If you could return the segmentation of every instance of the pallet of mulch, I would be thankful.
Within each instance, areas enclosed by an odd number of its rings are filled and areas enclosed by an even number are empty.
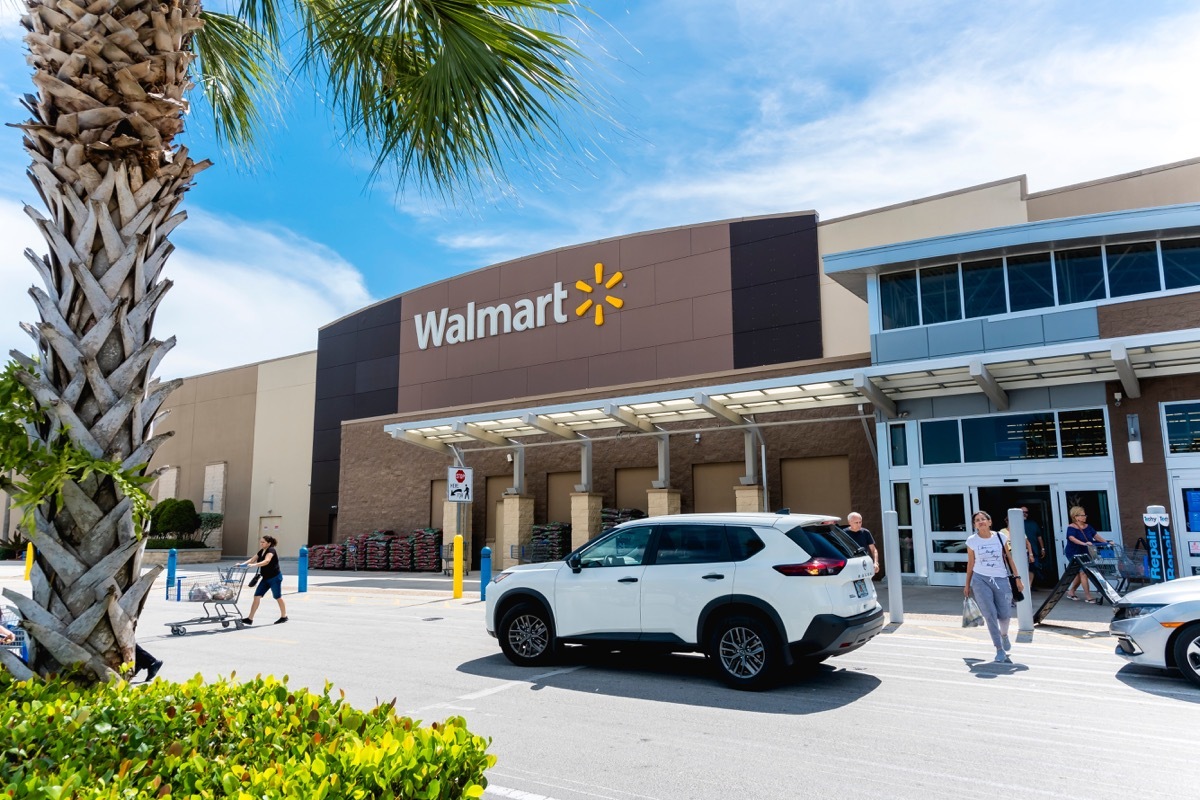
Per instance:
[[[315,570],[326,569],[325,563],[328,545],[324,544],[320,544],[309,547],[308,552],[308,568]]]
[[[366,570],[366,544],[370,534],[360,534],[351,537],[345,541],[346,562],[345,569],[362,570]]]
[[[324,545],[324,564],[323,569],[332,570],[341,570],[346,568],[346,549],[343,544],[334,544]]]
[[[409,572],[413,571],[413,544],[414,538],[411,534],[397,537],[391,542],[388,554],[388,570]]]
[[[571,523],[553,522],[545,524],[533,526],[531,536],[529,548],[529,560],[533,563],[543,563],[561,560],[568,554],[571,534]]]
[[[397,538],[394,531],[374,531],[365,541],[363,546],[365,567],[367,570],[384,571],[390,569],[389,552],[393,540]]]
[[[628,521],[645,518],[647,514],[639,509],[633,508],[626,509],[610,508],[602,508],[601,513],[601,533],[606,532],[616,526]]]
[[[441,550],[442,540],[442,529],[427,528],[413,531],[413,570],[420,572],[434,572],[442,570]]]

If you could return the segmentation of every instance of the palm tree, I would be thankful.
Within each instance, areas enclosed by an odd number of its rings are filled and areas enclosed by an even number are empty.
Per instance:
[[[15,353],[20,381],[32,396],[38,419],[26,426],[32,443],[50,450],[67,446],[89,464],[112,463],[138,474],[167,434],[150,435],[162,402],[181,382],[150,383],[154,368],[175,342],[152,337],[155,311],[172,282],[162,276],[173,247],[168,236],[187,217],[179,205],[197,175],[208,166],[179,144],[193,83],[205,94],[221,140],[246,145],[269,110],[264,104],[280,67],[324,80],[324,101],[340,113],[348,133],[376,155],[376,173],[391,168],[401,183],[415,179],[422,188],[451,193],[480,179],[502,179],[504,160],[553,149],[562,133],[554,114],[585,96],[572,62],[579,54],[561,30],[580,21],[574,4],[564,0],[244,0],[236,15],[207,11],[195,0],[27,0],[26,39],[36,92],[23,100],[32,118],[20,126],[31,162],[28,173],[42,200],[44,212],[25,207],[49,247],[46,255],[25,251],[43,286],[30,289],[41,321],[26,327],[37,345],[37,360]],[[4,590],[23,612],[36,647],[28,666],[1,649],[0,662],[19,677],[72,669],[85,680],[108,679],[134,656],[134,626],[158,570],[142,573],[140,539],[128,486],[107,473],[86,468],[71,472],[34,508],[31,536],[37,547],[32,599]]]

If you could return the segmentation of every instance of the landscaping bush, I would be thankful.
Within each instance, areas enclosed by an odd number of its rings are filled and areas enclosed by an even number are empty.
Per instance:
[[[208,537],[213,532],[221,528],[223,524],[223,514],[212,512],[200,512],[198,515],[198,521],[197,538],[202,544],[207,542]]]
[[[496,762],[486,751],[491,740],[471,734],[459,716],[423,728],[385,704],[365,713],[332,696],[329,683],[321,694],[287,687],[286,680],[260,676],[243,684],[230,679],[206,683],[198,676],[181,685],[165,681],[134,685],[120,680],[85,688],[61,678],[18,682],[0,669],[0,735],[0,795],[41,800],[70,797],[85,800],[124,797],[222,797],[322,799],[359,798],[479,798],[488,784],[483,773]]]
[[[200,519],[191,500],[185,499],[168,498],[160,502],[151,513],[151,534],[157,536],[161,536],[172,533],[181,534],[186,537],[195,533],[200,528]]]

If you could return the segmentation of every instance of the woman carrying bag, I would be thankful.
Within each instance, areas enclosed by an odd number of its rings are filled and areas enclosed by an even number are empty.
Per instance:
[[[1007,654],[1011,647],[1008,630],[1012,614],[1013,596],[1009,578],[1010,561],[1004,537],[991,530],[991,516],[983,511],[977,511],[971,520],[976,532],[967,539],[968,560],[964,596],[974,596],[983,616],[996,652],[995,663],[1012,663]],[[1021,581],[1017,577],[1016,589],[1024,591]]]
[[[280,616],[275,624],[286,623],[288,619],[285,604],[282,598],[282,575],[276,550],[277,540],[269,535],[264,535],[260,540],[260,549],[255,556],[240,564],[245,566],[259,569],[261,578],[256,587],[254,597],[249,615],[241,621],[245,624],[252,624],[262,598],[269,589],[279,606]]]

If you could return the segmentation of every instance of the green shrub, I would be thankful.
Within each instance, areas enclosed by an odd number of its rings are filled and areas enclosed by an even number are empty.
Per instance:
[[[223,514],[212,512],[200,512],[198,515],[199,525],[198,523],[197,537],[200,542],[205,543],[209,535],[223,525]]]
[[[173,533],[180,534],[186,537],[195,533],[200,526],[200,519],[191,500],[185,499],[168,498],[160,502],[151,513],[151,534],[160,537]]]
[[[154,537],[146,539],[146,549],[150,550],[177,549],[194,549],[207,547],[204,542],[195,539],[163,538]]]
[[[491,740],[471,734],[460,716],[422,728],[387,705],[365,712],[352,708],[326,684],[322,695],[287,687],[286,680],[260,676],[243,684],[230,679],[207,683],[198,676],[181,685],[165,681],[133,685],[120,680],[85,688],[60,678],[18,682],[0,669],[0,737],[0,794],[37,800],[56,798],[221,797],[321,799],[362,798],[479,798],[487,784],[484,773],[496,760],[485,751]]]

